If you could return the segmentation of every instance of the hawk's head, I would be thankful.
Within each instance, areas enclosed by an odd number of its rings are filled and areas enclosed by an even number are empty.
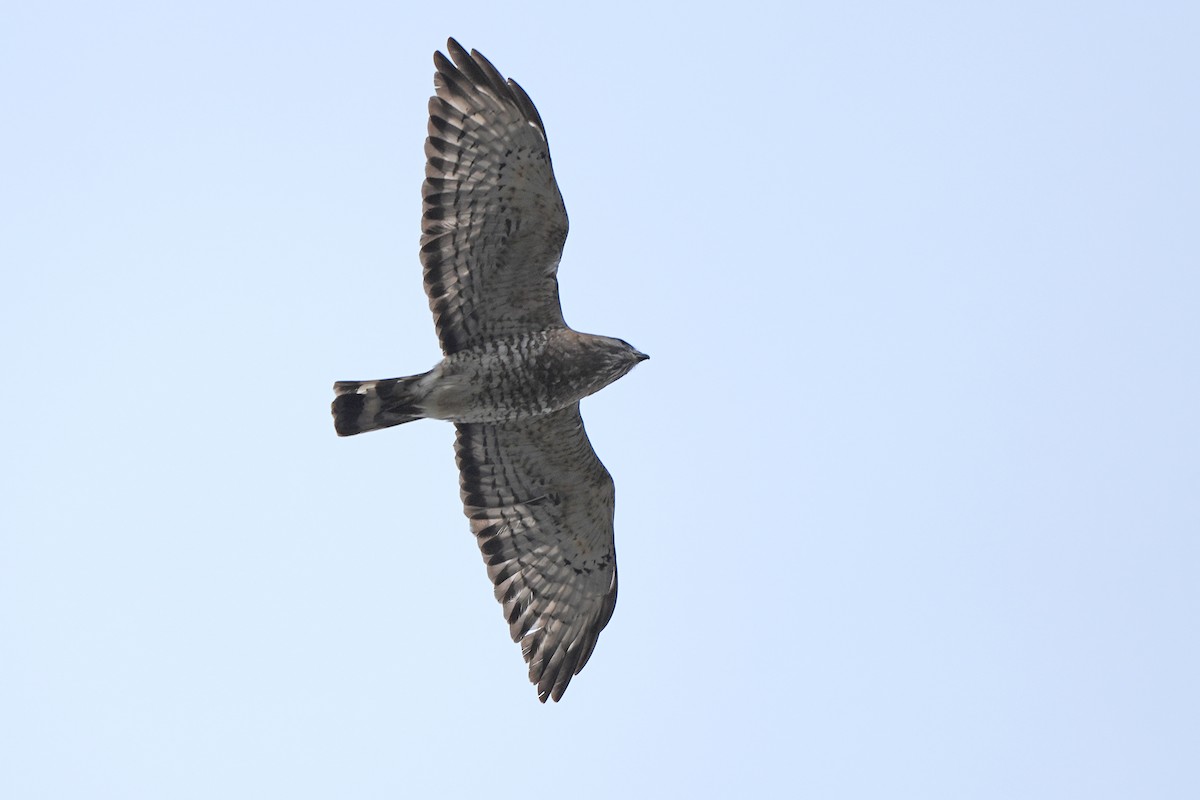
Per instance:
[[[647,360],[649,356],[639,351],[623,340],[615,338],[596,336],[594,340],[597,350],[596,355],[601,362],[601,370],[609,376],[609,383],[622,377],[641,361]]]

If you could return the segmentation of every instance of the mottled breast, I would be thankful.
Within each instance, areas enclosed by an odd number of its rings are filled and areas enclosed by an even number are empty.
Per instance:
[[[449,355],[429,375],[429,392],[423,404],[428,416],[460,422],[495,422],[516,420],[558,411],[599,390],[612,381],[613,377],[590,340],[595,338],[565,328],[497,338]]]

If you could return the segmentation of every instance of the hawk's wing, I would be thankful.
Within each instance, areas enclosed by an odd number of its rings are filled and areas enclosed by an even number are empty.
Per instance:
[[[612,479],[590,446],[576,403],[560,411],[527,420],[496,424],[457,424],[456,447],[464,509],[470,521],[515,641],[519,641],[541,700],[559,700],[572,677],[585,666],[600,633],[610,619],[616,603],[617,583],[613,530],[614,490]]]
[[[568,228],[567,215],[554,177],[543,123],[531,100],[513,80],[506,81],[479,52],[468,53],[452,38],[447,43],[453,63],[439,52],[434,55],[436,96],[430,98],[421,249],[425,285],[443,351],[448,355],[487,338],[564,326],[559,302],[556,272]]]

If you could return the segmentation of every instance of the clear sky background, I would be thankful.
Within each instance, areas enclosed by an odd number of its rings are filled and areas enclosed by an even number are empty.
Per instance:
[[[7,798],[368,798],[429,797],[1194,798],[1200,796],[1200,54],[1200,10],[1186,2],[588,4],[8,3],[0,20],[0,331],[4,340],[0,591],[0,796]],[[439,358],[417,259],[425,118],[436,50],[451,34],[527,88],[543,115],[572,226],[560,273],[565,316],[577,329],[625,338],[653,359],[582,405],[591,439],[616,480],[621,600],[591,662],[558,705],[540,705],[502,619],[459,502],[450,425],[428,421],[343,441],[333,435],[331,382],[423,372]]]

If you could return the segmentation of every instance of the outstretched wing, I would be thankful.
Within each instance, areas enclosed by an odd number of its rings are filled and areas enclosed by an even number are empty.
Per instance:
[[[447,47],[453,62],[439,52],[434,55],[436,96],[430,98],[421,246],[425,285],[443,351],[448,355],[490,338],[563,326],[556,273],[568,227],[567,214],[555,180],[543,124],[531,100],[514,80],[506,80],[477,50],[469,54],[452,38]]]
[[[572,677],[585,666],[616,605],[617,579],[613,531],[614,487],[611,477],[591,448],[576,404],[560,411],[523,421],[495,424],[457,424],[456,448],[462,499],[515,642],[519,641],[541,701],[559,700]]]

